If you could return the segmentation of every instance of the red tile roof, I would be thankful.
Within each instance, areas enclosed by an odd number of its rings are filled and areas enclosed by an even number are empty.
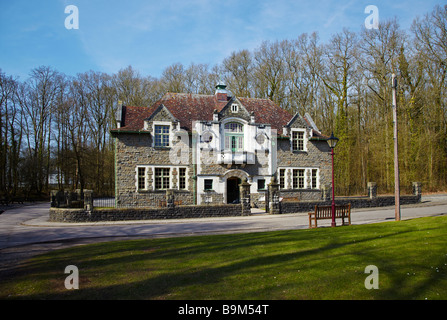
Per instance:
[[[182,128],[191,131],[193,121],[213,121],[213,113],[216,108],[219,112],[229,101],[218,101],[215,95],[185,94],[173,93],[166,93],[162,98],[150,107],[135,107],[129,106],[123,107],[123,121],[120,129],[113,129],[112,132],[129,131],[142,131],[144,127],[144,119],[148,119],[160,105],[164,105],[171,113],[175,118],[179,120]],[[247,98],[238,98],[248,112],[254,112],[255,119],[256,123],[266,124],[270,124],[272,128],[278,130],[278,135],[282,134],[282,129],[292,118],[291,114],[278,106],[272,101],[267,99]]]

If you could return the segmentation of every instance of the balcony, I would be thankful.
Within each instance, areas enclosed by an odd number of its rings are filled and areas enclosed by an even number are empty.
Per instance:
[[[218,154],[218,156],[217,160],[219,164],[255,164],[255,154],[251,152],[241,151],[234,151],[236,152],[228,151],[222,151],[222,152]]]

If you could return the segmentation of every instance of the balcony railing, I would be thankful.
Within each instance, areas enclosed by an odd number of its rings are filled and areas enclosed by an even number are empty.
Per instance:
[[[236,152],[228,151],[222,151],[222,152],[218,154],[218,159],[217,159],[219,164],[255,164],[255,154],[251,152],[241,151],[234,151]]]

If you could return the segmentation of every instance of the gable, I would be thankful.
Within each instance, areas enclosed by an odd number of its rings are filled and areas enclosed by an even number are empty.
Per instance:
[[[308,124],[304,118],[298,113],[289,121],[285,127],[290,128],[295,128],[308,129],[310,128]]]
[[[161,121],[165,121],[178,122],[178,121],[166,107],[162,104],[151,114],[152,115],[148,118],[144,120],[148,122]]]
[[[219,113],[219,117],[221,121],[227,118],[240,118],[248,122],[250,119],[250,115],[246,108],[243,105],[237,98],[232,98]]]

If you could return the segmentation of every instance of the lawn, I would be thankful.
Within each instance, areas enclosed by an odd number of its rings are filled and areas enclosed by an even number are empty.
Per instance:
[[[0,284],[0,299],[209,299],[357,299],[447,299],[447,217],[440,216],[405,221],[332,228],[210,236],[124,241],[94,244],[59,250],[33,258],[11,279],[4,279]],[[64,272],[66,265],[75,265],[79,271],[79,290],[67,290],[63,284],[67,276]],[[375,264],[379,273],[379,289],[365,289],[365,267]]]

